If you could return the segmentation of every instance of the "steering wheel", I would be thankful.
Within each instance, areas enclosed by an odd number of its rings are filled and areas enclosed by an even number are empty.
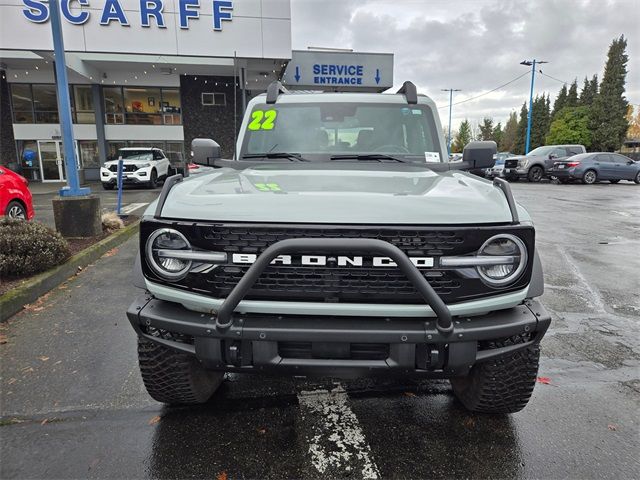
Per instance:
[[[391,153],[404,153],[408,154],[411,152],[405,147],[400,145],[390,144],[385,144],[374,149],[373,151],[375,152],[379,152],[385,150],[383,149],[388,149],[387,151]],[[393,150],[396,149],[398,150]]]

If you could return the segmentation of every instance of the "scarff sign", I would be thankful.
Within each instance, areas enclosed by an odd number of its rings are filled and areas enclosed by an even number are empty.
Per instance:
[[[164,14],[165,0],[140,0],[139,12],[125,11],[119,0],[105,0],[96,20],[101,25],[108,26],[115,22],[123,26],[130,26],[132,22],[138,22],[143,27],[149,27],[166,28]],[[92,2],[97,3],[97,0],[59,0],[63,19],[74,25],[82,25],[90,21],[94,12],[79,7],[90,7]],[[43,23],[49,20],[50,13],[48,1],[40,0],[22,0],[24,7],[22,13],[27,20],[34,23]],[[189,29],[190,22],[200,18],[200,0],[177,0],[179,25],[181,29]],[[233,0],[212,0],[212,28],[216,31],[222,31],[223,21],[232,21]]]

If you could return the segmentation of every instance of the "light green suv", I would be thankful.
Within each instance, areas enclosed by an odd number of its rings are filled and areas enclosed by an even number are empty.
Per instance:
[[[542,269],[535,248],[535,231],[526,210],[516,204],[506,181],[497,178],[493,183],[470,174],[493,165],[494,142],[473,142],[465,149],[462,162],[449,163],[435,103],[407,81],[397,94],[286,92],[278,82],[249,102],[239,133],[235,158],[224,161],[214,140],[197,139],[192,142],[193,162],[214,167],[211,173],[184,179],[178,175],[168,179],[158,200],[148,208],[140,227],[140,253],[136,267],[136,286],[145,290],[127,312],[139,339],[139,364],[144,382],[151,397],[171,405],[207,402],[221,382],[225,372],[346,377],[376,376],[450,378],[455,395],[469,410],[493,413],[517,412],[526,405],[534,387],[538,368],[539,344],[551,320],[537,298],[543,293]]]

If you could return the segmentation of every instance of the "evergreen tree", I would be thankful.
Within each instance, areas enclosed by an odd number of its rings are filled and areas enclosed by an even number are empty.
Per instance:
[[[565,107],[574,107],[578,106],[578,89],[577,80],[574,80],[570,87],[568,91],[566,100]]]
[[[624,95],[626,79],[628,56],[625,51],[627,44],[627,39],[623,35],[613,40],[610,46],[599,93],[595,98],[590,108],[590,127],[592,134],[592,149],[596,151],[614,151],[620,147],[626,135],[629,125],[626,118],[628,103]]]
[[[505,125],[501,138],[499,147],[500,151],[514,152],[515,148],[516,138],[518,130],[518,120],[516,112],[511,112],[508,120]]]
[[[592,104],[595,97],[598,93],[598,84],[597,75],[594,75],[590,81],[585,77],[582,91],[581,91],[578,104],[581,106],[589,106]]]
[[[525,102],[521,108],[519,120],[517,126],[516,132],[515,139],[512,152],[516,154],[523,155],[525,152],[525,147],[527,127],[527,120],[528,110]]]
[[[549,133],[546,138],[546,143],[551,145],[556,144],[583,144],[588,150],[591,145],[591,133],[589,129],[589,107],[584,106],[578,107],[565,107],[558,115],[551,124]]]
[[[456,134],[455,138],[453,142],[452,151],[454,153],[458,153],[462,152],[465,146],[472,140],[473,136],[470,122],[466,118],[460,125],[459,131]]]
[[[554,117],[566,106],[567,100],[567,87],[565,83],[559,92],[559,93],[554,102],[553,109],[552,117]]]
[[[478,125],[479,133],[478,140],[485,141],[494,140],[493,135],[493,119],[488,117],[484,117],[483,122]]]
[[[548,132],[550,121],[550,114],[547,105],[547,100],[545,95],[540,96],[536,96],[533,103],[532,110],[532,122],[530,140],[530,150],[531,150],[545,144],[545,138]]]
[[[503,133],[501,122],[499,122],[493,129],[492,136],[492,140],[496,142],[498,148],[501,144]]]

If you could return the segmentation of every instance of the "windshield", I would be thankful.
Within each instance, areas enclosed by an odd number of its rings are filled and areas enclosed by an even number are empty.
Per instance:
[[[552,146],[542,146],[536,148],[528,153],[527,156],[542,156],[550,154],[556,147]]]
[[[295,153],[312,160],[324,160],[340,155],[384,154],[422,163],[442,161],[435,124],[431,110],[427,106],[399,104],[373,104],[338,102],[337,103],[256,105],[250,115],[240,156],[264,154]]]
[[[119,150],[118,157],[127,160],[141,160],[148,161],[153,159],[153,153],[148,150]]]

